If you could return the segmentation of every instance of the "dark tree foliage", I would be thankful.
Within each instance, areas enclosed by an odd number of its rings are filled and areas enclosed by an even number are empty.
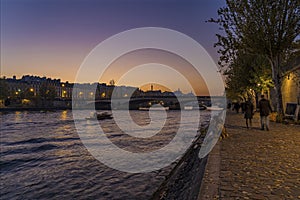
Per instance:
[[[55,87],[45,83],[43,84],[42,84],[39,90],[39,94],[40,98],[42,98],[44,100],[54,100],[56,96],[56,94]]]
[[[2,99],[2,100],[7,98],[9,96],[9,92],[7,83],[6,83],[5,79],[0,78],[0,99]]]
[[[271,70],[267,60],[263,57],[254,55],[248,55],[246,54],[242,55],[240,54],[230,68],[223,72],[226,76],[226,91],[229,98],[234,99],[246,99],[246,98],[259,93],[259,92],[268,88],[272,86],[271,74]],[[251,89],[253,92],[255,93],[251,93]]]
[[[242,54],[257,55],[265,57],[268,61],[271,68],[271,73],[275,88],[277,104],[277,110],[279,114],[283,114],[283,109],[281,88],[283,75],[288,69],[286,66],[293,56],[297,51],[299,37],[300,27],[300,0],[226,0],[226,6],[218,10],[218,18],[209,20],[211,22],[217,23],[222,28],[224,34],[217,34],[218,42],[214,45],[219,47],[220,58],[219,63],[222,67],[233,68],[236,64],[237,60],[239,60],[238,56]]]

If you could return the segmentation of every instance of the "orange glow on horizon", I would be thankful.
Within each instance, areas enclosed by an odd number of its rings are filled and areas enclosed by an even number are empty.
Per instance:
[[[152,49],[142,49],[144,50],[139,50],[128,53],[122,56],[117,59],[108,67],[99,80],[101,82],[109,84],[110,81],[113,80],[118,84],[119,79],[125,74],[133,68],[140,65],[148,63],[159,63],[168,66],[182,75],[189,81],[191,86],[197,95],[208,95],[209,93],[206,85],[203,79],[199,73],[195,70],[191,64],[184,59],[172,53],[160,50]],[[175,91],[179,89],[184,93],[192,92],[188,88],[184,88],[184,85],[176,87],[178,80],[176,77],[173,77],[169,74],[163,74],[167,71],[162,70],[161,72],[162,74],[156,74],[159,75],[164,76],[169,80],[168,85],[164,85],[153,83],[156,87],[155,86],[155,90],[168,91]],[[150,90],[150,84],[138,85],[138,80],[130,80],[129,86],[137,87],[145,91]],[[149,75],[144,73],[142,74],[137,74],[136,79],[143,80]]]

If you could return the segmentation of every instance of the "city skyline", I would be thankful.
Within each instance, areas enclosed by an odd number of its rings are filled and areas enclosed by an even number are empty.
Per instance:
[[[9,1],[3,0],[1,6],[1,76],[11,76],[15,75],[19,77],[26,74],[59,78],[64,81],[74,82],[78,70],[84,59],[95,46],[112,35],[129,29],[141,27],[163,27],[182,32],[200,43],[208,52],[216,63],[218,59],[216,51],[213,47],[218,29],[214,24],[205,23],[205,21],[217,15],[217,9],[223,5],[225,1],[197,1],[193,0],[185,1],[174,0],[152,1],[145,0],[141,1],[132,0],[112,1],[103,0],[99,1],[86,1],[76,0],[71,2],[66,0],[60,1],[15,0]],[[147,62],[149,56],[153,55],[161,62],[174,66],[173,60],[178,60],[175,56],[167,58],[151,52],[143,56],[137,56],[127,63],[117,65],[98,80],[107,83],[112,79],[117,80],[121,77],[120,70],[129,69],[127,65]],[[196,93],[208,94],[203,80],[199,78],[189,78]],[[166,86],[174,90],[178,88],[179,82],[172,80],[172,74],[166,77],[170,79]],[[136,79],[130,81],[130,85],[140,88],[139,79],[148,78],[142,74],[137,74]],[[188,75],[194,72],[190,69],[183,65],[176,68]],[[183,91],[189,92],[190,88],[182,87]],[[162,69],[162,74],[166,72]]]
[[[192,91],[185,93],[179,88],[176,88],[178,89],[172,91],[171,89],[159,84],[155,83],[149,83],[145,84],[140,87],[136,87],[129,85],[109,85],[112,83],[96,82],[94,83],[79,83],[79,84],[86,85],[88,84],[89,85],[97,84],[110,86],[125,87],[132,88],[136,88],[144,92],[156,91],[167,92],[178,92],[184,94],[192,94]],[[78,84],[78,83],[75,82],[63,81],[59,78],[46,77],[46,76],[31,75],[25,74],[27,75],[23,75],[20,77],[15,76],[9,77],[5,77],[7,76],[0,77],[1,78],[5,80],[14,81],[21,81],[20,83],[25,81],[26,82],[36,81],[43,80],[53,81],[57,83],[63,87],[65,87],[65,84],[67,84],[71,86],[73,86],[73,84]],[[111,81],[115,82],[114,81],[113,78]],[[16,84],[14,87],[18,87]],[[18,90],[17,88],[16,91]]]

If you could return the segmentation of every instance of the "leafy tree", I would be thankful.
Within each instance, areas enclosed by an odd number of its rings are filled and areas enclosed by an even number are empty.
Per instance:
[[[21,97],[27,99],[32,99],[34,96],[34,92],[31,88],[27,88],[26,90],[21,93]]]
[[[226,82],[227,88],[227,95],[232,99],[236,99],[238,98],[245,99],[252,96],[254,90],[254,94],[257,95],[259,91],[266,90],[272,86],[271,73],[270,66],[267,61],[264,57],[253,55],[243,54],[239,54],[235,61],[224,73],[227,77]]]
[[[0,99],[5,99],[9,96],[9,92],[7,83],[6,83],[5,79],[0,78]]]
[[[40,103],[38,102],[41,102],[42,107],[43,106],[48,106],[52,107],[53,105],[53,100],[54,100],[56,96],[56,92],[55,87],[50,85],[46,83],[43,83],[40,87],[39,91],[39,95],[35,98],[34,99],[36,103],[36,105],[39,105]]]
[[[39,95],[42,99],[47,100],[54,100],[54,99],[56,96],[56,92],[55,87],[50,85],[46,83],[43,83],[40,88],[39,91]]]
[[[115,82],[113,78],[112,80],[109,81],[109,85],[111,86],[115,86]]]
[[[218,18],[209,20],[211,22],[217,23],[224,30],[224,35],[217,34],[218,42],[214,45],[219,47],[220,58],[219,65],[227,67],[235,63],[240,51],[244,52],[248,54],[264,56],[268,61],[271,67],[272,74],[272,78],[275,87],[277,104],[277,111],[282,116],[283,112],[282,94],[281,90],[283,74],[287,69],[285,66],[295,52],[295,44],[298,44],[297,36],[299,40],[300,24],[300,0],[226,0],[226,6],[218,10]]]

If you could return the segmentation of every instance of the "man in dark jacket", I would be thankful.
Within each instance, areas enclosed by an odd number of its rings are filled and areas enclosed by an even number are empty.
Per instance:
[[[272,113],[272,110],[269,100],[265,99],[264,95],[261,95],[261,100],[259,101],[259,105],[258,105],[260,112],[261,127],[261,131],[262,129],[263,131],[266,124],[266,130],[269,131],[269,115],[271,111]]]

